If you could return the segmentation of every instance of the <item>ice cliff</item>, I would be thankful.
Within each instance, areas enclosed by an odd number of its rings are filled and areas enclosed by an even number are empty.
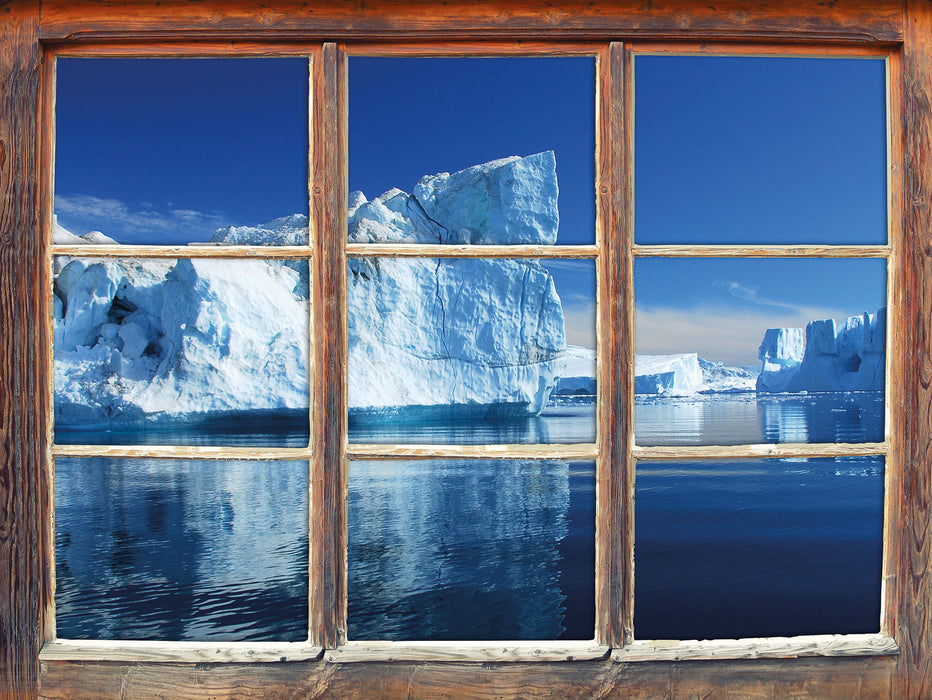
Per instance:
[[[558,363],[566,348],[562,306],[549,272],[534,259],[358,259],[350,259],[348,280],[349,338],[349,399],[351,420],[466,418],[538,414],[545,404],[556,382]],[[423,177],[410,194],[394,188],[369,202],[358,192],[350,196],[349,238],[354,242],[404,242],[472,244],[519,243],[553,244],[558,230],[556,171],[552,151],[523,158],[505,158],[457,172]]]
[[[57,258],[54,306],[56,425],[98,427],[130,422],[194,418],[220,412],[295,409],[308,406],[307,265],[302,262],[243,260],[88,260]],[[349,392],[351,418],[379,420],[398,417],[399,406],[414,419],[537,414],[555,385],[557,364],[565,350],[562,307],[549,273],[535,260],[407,259],[351,259],[348,268]],[[349,235],[353,242],[554,243],[558,227],[556,171],[552,152],[521,158],[507,158],[453,173],[423,177],[410,195],[394,189],[368,202],[359,192],[351,196]],[[231,227],[218,231],[207,245],[254,244],[301,244],[307,240],[307,217],[292,215],[258,227]],[[55,241],[80,245],[110,241],[96,233],[77,238],[58,226]]]
[[[759,348],[762,369],[757,382],[757,390],[762,393],[811,391],[816,392],[841,391],[878,391],[884,389],[886,328],[886,308],[881,308],[874,314],[865,313],[849,317],[839,325],[832,319],[811,321],[805,329],[795,328],[768,329]]]

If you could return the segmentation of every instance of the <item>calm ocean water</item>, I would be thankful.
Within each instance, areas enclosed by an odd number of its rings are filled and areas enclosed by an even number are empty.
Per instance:
[[[61,638],[244,640],[299,640],[307,638],[307,518],[308,464],[300,462],[205,462],[71,458],[56,460],[56,597],[58,634]],[[354,639],[590,639],[594,629],[594,464],[586,461],[439,460],[400,462],[352,462],[349,466],[349,638]],[[638,638],[704,638],[878,631],[884,459],[871,457],[838,459],[639,462],[636,475],[635,634]],[[740,394],[672,400],[639,398],[635,409],[638,444],[731,444],[751,442],[859,442],[883,439],[883,398],[875,393],[764,397]],[[595,433],[594,406],[578,399],[550,409],[540,418],[505,423],[372,425],[350,428],[352,442],[591,442]],[[275,424],[247,421],[238,426],[198,426],[197,430],[57,434],[58,442],[275,445],[307,444],[306,418],[294,416]]]

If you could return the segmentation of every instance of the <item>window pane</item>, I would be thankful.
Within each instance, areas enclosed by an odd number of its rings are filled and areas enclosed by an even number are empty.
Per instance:
[[[348,637],[355,640],[516,640],[593,639],[594,629],[594,466],[593,462],[481,460],[427,460],[398,462],[351,462],[349,470],[349,600]]]
[[[308,438],[308,264],[304,261],[216,260],[202,259],[162,260],[101,260],[58,257],[55,261],[54,297],[55,407],[56,440],[61,443],[122,444],[216,444],[306,446]]]
[[[880,615],[884,468],[883,457],[852,457],[829,459],[770,459],[690,462],[638,462],[636,479],[635,636],[639,639],[703,639],[878,632]]]
[[[595,277],[593,261],[546,261],[506,259],[423,259],[351,258],[348,275],[349,341],[349,417],[351,442],[496,444],[501,443],[592,443],[595,438]]]
[[[887,242],[885,62],[881,59],[827,59],[774,57],[677,56],[637,56],[635,63],[636,84],[635,145],[635,239],[640,244],[882,244]]]
[[[307,243],[308,61],[301,58],[251,59],[102,59],[62,58],[57,60],[55,183],[56,244],[126,243],[141,244],[181,244],[193,242],[274,245]]]
[[[56,583],[57,633],[60,638],[245,641],[250,640],[300,641],[308,638],[308,464],[304,462],[200,462],[146,459],[58,458],[55,467]]]
[[[886,266],[882,259],[676,259],[642,258],[635,261],[636,334],[635,427],[637,444],[737,444],[787,442],[872,442],[884,440],[884,407],[886,324],[885,296]]]
[[[349,135],[350,241],[464,244],[594,244],[594,133],[595,77],[593,57],[530,58],[350,58],[349,63]]]

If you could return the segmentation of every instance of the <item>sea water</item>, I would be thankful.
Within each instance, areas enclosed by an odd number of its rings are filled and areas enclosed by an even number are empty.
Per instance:
[[[56,621],[60,638],[246,640],[298,640],[307,639],[308,465],[304,462],[226,462],[140,459],[62,458],[56,459]],[[592,639],[595,625],[595,464],[589,460],[434,460],[351,462],[348,467],[348,632],[351,639],[435,640]],[[877,631],[879,627],[884,459],[880,457],[826,459],[779,459],[637,463],[635,504],[635,636],[639,638],[707,638]],[[821,394],[766,397],[740,394],[681,399],[638,398],[634,417],[638,444],[730,444],[772,442],[862,442],[883,440],[883,397],[878,394]],[[586,443],[595,440],[595,404],[589,399],[565,399],[536,418],[498,423],[487,422],[351,426],[351,442],[462,443]],[[257,428],[254,422],[191,432],[145,431],[110,436],[118,443],[306,445],[306,427],[286,421]],[[86,435],[57,433],[59,443],[87,441]]]

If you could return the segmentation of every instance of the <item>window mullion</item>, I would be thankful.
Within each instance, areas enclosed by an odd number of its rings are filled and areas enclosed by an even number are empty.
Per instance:
[[[597,238],[600,248],[598,263],[598,448],[596,508],[596,641],[616,647],[633,640],[633,460],[631,450],[633,443],[633,368],[634,364],[632,259],[633,219],[629,204],[632,200],[633,169],[631,143],[633,111],[629,107],[629,59],[622,43],[612,42],[599,56],[597,110]]]
[[[312,59],[311,90],[311,126],[310,195],[312,262],[313,395],[311,433],[310,564],[310,642],[325,647],[334,647],[346,640],[346,483],[345,460],[346,428],[346,322],[345,315],[346,267],[344,246],[346,207],[345,178],[345,58],[335,43],[325,43]]]

